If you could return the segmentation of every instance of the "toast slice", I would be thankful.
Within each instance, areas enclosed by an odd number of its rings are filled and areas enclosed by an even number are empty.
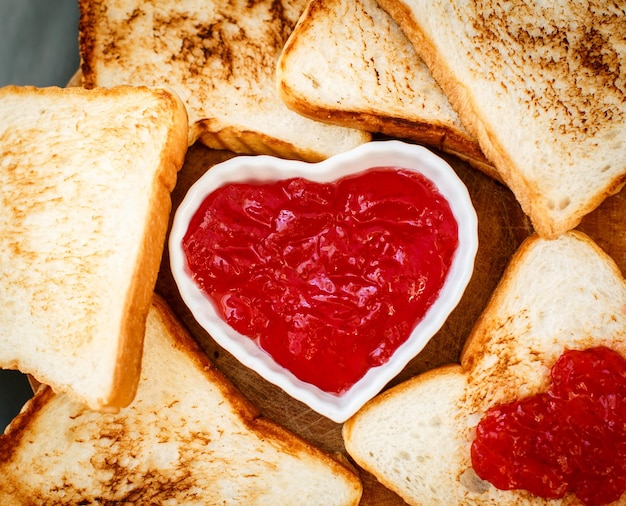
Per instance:
[[[225,504],[282,504],[357,505],[361,495],[361,483],[355,474],[336,460],[289,431],[262,416],[221,374],[175,318],[163,300],[156,295],[147,322],[142,376],[136,398],[131,405],[115,414],[95,412],[44,386],[26,405],[0,438],[0,503],[13,505],[38,503],[71,504]]]
[[[470,136],[425,64],[418,58],[412,45],[397,25],[375,0],[356,0],[352,2],[337,0],[311,0],[284,47],[277,64],[276,79],[281,98],[291,109],[310,118],[426,144],[458,156],[489,175],[498,178],[497,174],[482,153],[476,140]]]
[[[585,2],[520,2],[448,2],[424,0],[380,0],[380,4],[398,23],[445,92],[466,128],[478,141],[484,153],[513,192],[540,235],[552,238],[576,226],[584,216],[597,207],[606,197],[619,191],[626,180],[626,57],[624,7],[597,0]]]
[[[512,504],[579,504],[571,493],[560,500],[545,500],[522,490],[500,490],[478,477],[471,464],[470,449],[478,422],[489,408],[533,395],[546,389],[549,382],[550,368],[566,349],[577,350],[606,345],[626,357],[626,283],[615,263],[586,235],[573,230],[552,241],[533,235],[520,246],[486,308],[473,329],[461,356],[461,363],[437,368],[402,383],[378,396],[344,424],[343,433],[346,449],[356,462],[411,504],[464,504],[487,505]]]
[[[223,2],[212,0],[205,2],[170,0],[155,3],[144,0],[131,0],[122,3],[114,0],[80,0],[79,44],[84,87],[123,85],[164,85],[176,91],[185,102],[189,115],[189,144],[199,140],[209,147],[250,154],[270,154],[283,157],[317,161],[350,149],[370,140],[371,136],[363,131],[328,125],[308,119],[288,109],[278,97],[274,77],[276,60],[305,6],[306,0],[287,1]]]
[[[159,269],[171,207],[170,196],[187,149],[187,117],[183,103],[172,93],[163,89],[121,87],[88,91],[81,88],[42,88],[9,86],[0,89],[0,231],[0,368],[18,369],[96,409],[114,409],[128,404],[133,399],[139,377],[145,322]]]

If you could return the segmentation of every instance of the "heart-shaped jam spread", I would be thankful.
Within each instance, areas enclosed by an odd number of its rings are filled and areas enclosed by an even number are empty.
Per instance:
[[[300,379],[330,393],[341,394],[359,380],[370,368],[383,364],[408,337],[436,299],[444,283],[458,244],[458,226],[448,203],[431,181],[419,173],[398,168],[378,167],[328,183],[317,183],[299,177],[269,183],[251,182],[226,184],[208,195],[193,217],[182,242],[188,268],[195,282],[212,300],[221,316],[238,332],[253,339],[281,365]]]
[[[559,498],[572,492],[586,505],[607,504],[618,499],[626,489],[626,361],[616,352],[603,346],[582,351],[566,351],[551,369],[552,383],[546,392],[508,404],[491,408],[478,425],[476,437],[471,448],[472,465],[478,475],[501,490],[524,489],[538,496],[549,498]]]

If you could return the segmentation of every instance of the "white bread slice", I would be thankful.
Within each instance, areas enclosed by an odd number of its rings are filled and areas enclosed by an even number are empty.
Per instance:
[[[514,193],[540,235],[551,238],[573,228],[608,196],[620,190],[626,180],[626,49],[626,28],[624,7],[597,0],[585,2],[555,1],[474,2],[418,0],[380,0],[380,4],[399,24],[446,94],[468,130],[479,142],[484,153]]]
[[[284,47],[277,64],[276,79],[281,98],[290,108],[310,118],[426,144],[456,155],[491,176],[498,177],[493,167],[483,155],[476,140],[469,135],[441,89],[434,80],[427,66],[418,58],[412,45],[397,25],[375,0],[355,0],[349,3],[338,0],[311,0]]]
[[[475,427],[488,408],[544,391],[549,381],[549,370],[565,349],[581,349],[601,345],[607,346],[626,356],[626,283],[615,263],[586,235],[574,230],[554,240],[546,240],[534,235],[525,241],[513,258],[486,308],[473,329],[461,357],[461,363],[435,369],[406,381],[378,396],[344,424],[343,435],[347,450],[357,463],[410,503],[424,505],[455,504],[493,505],[508,504],[579,504],[570,494],[561,500],[544,500],[524,491],[501,491],[477,477],[471,466],[470,449]]]
[[[98,410],[126,406],[133,398],[139,377],[145,322],[158,272],[171,208],[170,196],[187,149],[187,118],[183,103],[172,93],[162,89],[121,87],[88,91],[80,88],[41,88],[8,86],[0,90],[0,273],[0,368],[18,369]]]
[[[330,456],[260,414],[221,374],[175,318],[162,299],[156,295],[147,322],[142,376],[136,398],[130,406],[113,415],[91,411],[63,394],[55,394],[45,386],[29,401],[0,438],[0,503],[16,505],[44,504],[146,504],[301,505],[357,505],[361,495],[361,483],[355,474]]]
[[[316,161],[352,148],[369,140],[371,136],[363,131],[328,125],[308,119],[288,109],[278,97],[274,76],[276,59],[305,6],[307,0],[285,1],[260,0],[252,3],[239,0],[234,2],[186,0],[168,0],[157,2],[142,0],[80,0],[79,44],[82,62],[83,83],[87,87],[122,84],[143,85],[165,85],[175,90],[187,105],[190,123],[189,144],[199,140],[211,148],[226,149],[239,153],[266,154]]]

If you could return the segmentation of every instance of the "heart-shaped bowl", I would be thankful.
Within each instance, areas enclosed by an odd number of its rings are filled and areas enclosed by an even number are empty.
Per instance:
[[[265,155],[237,156],[212,167],[192,185],[175,214],[168,244],[172,273],[182,298],[199,324],[208,332],[217,343],[229,352],[245,366],[251,368],[268,381],[278,386],[291,396],[307,405],[313,410],[339,423],[344,422],[374,396],[416,356],[441,327],[460,300],[472,275],[478,243],[476,214],[466,187],[447,162],[426,148],[394,140],[369,142],[349,151],[316,163],[287,160]],[[399,167],[420,173],[432,182],[448,202],[458,225],[458,245],[446,278],[438,297],[404,343],[391,356],[384,364],[372,368],[350,388],[341,395],[330,393],[300,379],[280,365],[251,339],[237,332],[221,318],[213,304],[195,282],[189,270],[182,244],[192,218],[207,195],[225,184],[252,181],[274,181],[300,177],[315,182],[329,182],[376,167]]]

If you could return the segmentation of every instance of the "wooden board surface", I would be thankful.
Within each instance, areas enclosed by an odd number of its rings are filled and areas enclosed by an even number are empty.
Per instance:
[[[462,348],[471,328],[485,306],[511,256],[522,241],[532,233],[532,227],[510,191],[500,184],[455,158],[438,153],[449,162],[467,186],[478,215],[479,225],[479,245],[474,274],[462,299],[443,327],[425,348],[387,387],[394,385],[428,369],[458,361]],[[172,277],[166,247],[161,266],[156,291],[166,299],[174,311],[218,367],[263,413],[331,454],[347,456],[341,437],[341,425],[321,416],[243,366],[216,343],[196,322],[182,301]],[[590,236],[615,259],[622,272],[626,273],[626,190],[606,200],[603,205],[583,220],[579,228]],[[231,152],[209,150],[200,144],[190,148],[172,197],[173,203],[172,216],[189,188],[196,179],[215,164],[234,156]],[[364,486],[363,505],[400,505],[404,503],[399,497],[378,483],[374,477],[358,468]]]

